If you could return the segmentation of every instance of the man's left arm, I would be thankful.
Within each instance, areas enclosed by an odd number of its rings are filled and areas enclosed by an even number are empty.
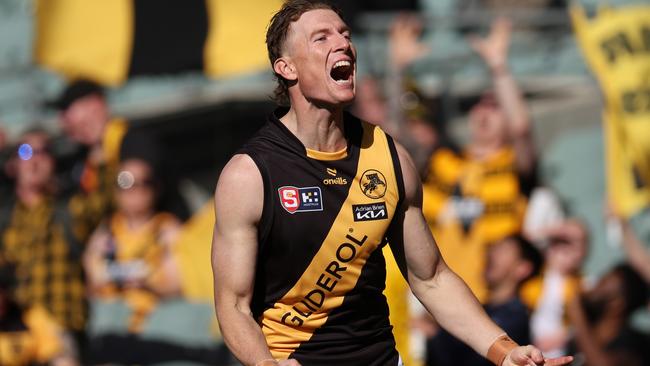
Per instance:
[[[397,145],[405,188],[404,204],[396,215],[389,237],[391,247],[400,268],[415,295],[426,308],[446,330],[484,356],[501,365],[509,366],[520,365],[543,365],[550,366],[567,364],[572,358],[562,358],[545,362],[541,352],[533,346],[518,346],[511,341],[504,338],[505,332],[489,318],[467,286],[444,262],[422,213],[422,189],[419,177],[410,157],[403,147]]]

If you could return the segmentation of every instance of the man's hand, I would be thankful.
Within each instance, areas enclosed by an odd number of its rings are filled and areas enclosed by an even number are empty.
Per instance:
[[[551,359],[545,359],[543,356],[541,351],[532,345],[520,346],[512,350],[505,359],[502,364],[502,366],[559,366],[566,365],[573,361],[573,357],[567,356]]]
[[[497,18],[492,24],[490,32],[488,36],[484,38],[473,36],[469,38],[469,42],[474,51],[478,53],[491,70],[499,70],[503,68],[507,65],[508,50],[510,42],[511,30],[512,26],[510,21],[505,18]]]
[[[422,33],[422,22],[417,16],[405,14],[402,14],[397,16],[391,27],[389,37],[389,49],[391,66],[400,71],[409,64],[425,55],[429,51],[429,47],[419,41],[419,38]]]

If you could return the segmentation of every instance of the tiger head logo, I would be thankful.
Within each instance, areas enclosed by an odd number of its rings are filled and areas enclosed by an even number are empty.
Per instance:
[[[361,178],[360,183],[360,187],[363,193],[368,197],[374,199],[382,198],[385,194],[387,188],[386,183],[386,179],[382,173],[373,169],[371,169],[364,172]]]

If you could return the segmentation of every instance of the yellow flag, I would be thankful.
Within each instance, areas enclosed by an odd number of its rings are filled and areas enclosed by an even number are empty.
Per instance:
[[[589,20],[581,6],[571,7],[571,15],[577,37],[587,62],[598,79],[605,98],[605,112],[604,110],[608,197],[616,212],[626,217],[633,215],[650,204],[650,5],[634,5],[613,9],[601,9],[595,18]]]
[[[133,11],[132,0],[37,0],[36,5],[36,17],[35,58],[38,63],[71,79],[88,78],[106,85],[120,85],[126,78],[129,70],[133,35]]]
[[[263,70],[270,67],[266,49],[265,40],[266,29],[274,13],[279,10],[283,2],[282,0],[253,0],[241,1],[207,0],[207,7],[211,24],[204,52],[205,73],[211,77],[223,77],[234,76],[256,70]]]
[[[213,280],[211,264],[211,245],[215,219],[214,206],[211,200],[184,224],[174,249],[174,254],[178,263],[181,277],[182,288],[183,294],[187,299],[195,301],[213,301]]]

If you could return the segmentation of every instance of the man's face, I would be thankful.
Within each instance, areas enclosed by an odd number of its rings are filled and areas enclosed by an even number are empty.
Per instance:
[[[68,107],[61,115],[61,126],[68,137],[81,144],[88,146],[96,145],[101,141],[104,128],[108,118],[105,102],[101,96],[95,95],[90,95],[77,100]]]
[[[149,164],[139,159],[130,159],[120,164],[120,173],[118,174],[116,190],[116,198],[118,210],[123,214],[130,215],[148,213],[154,210],[156,193],[155,190],[152,170]]]
[[[306,12],[295,22],[291,23],[285,45],[285,52],[295,69],[295,80],[302,96],[312,103],[319,105],[345,105],[351,103],[355,96],[355,86],[356,52],[352,44],[348,27],[334,11],[326,9],[319,9]]]
[[[486,282],[490,288],[508,279],[510,273],[519,260],[519,251],[516,243],[511,240],[503,240],[491,245],[488,250],[487,261],[485,272],[485,278]]]
[[[16,159],[16,181],[19,186],[28,186],[40,189],[44,188],[51,183],[54,172],[55,163],[51,154],[48,150],[47,139],[44,135],[37,133],[24,136],[21,142],[18,155]]]
[[[482,98],[480,102],[475,105],[470,112],[469,121],[469,125],[472,141],[475,143],[492,145],[505,143],[507,139],[507,122],[504,114],[493,96],[487,95]]]

